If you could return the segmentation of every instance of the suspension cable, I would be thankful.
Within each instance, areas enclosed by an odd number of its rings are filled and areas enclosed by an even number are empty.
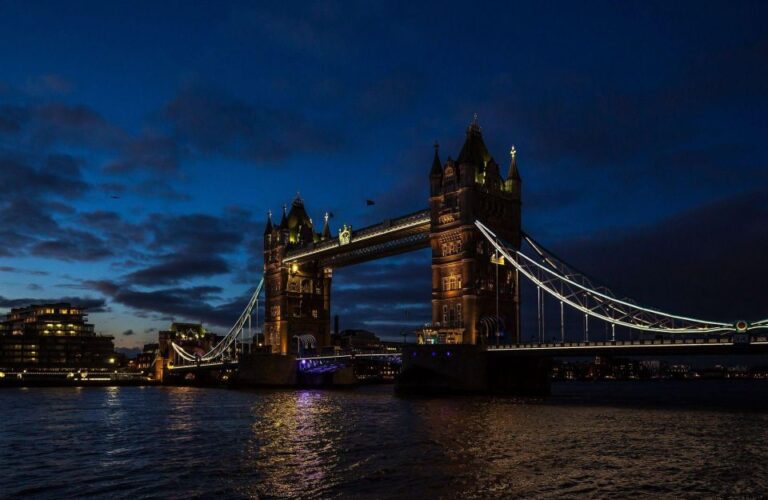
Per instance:
[[[512,250],[515,254],[528,262],[527,266],[510,257],[509,249],[496,242],[497,236],[477,220],[476,225],[486,238],[522,273],[535,284],[544,288],[548,293],[586,314],[608,322],[626,326],[631,329],[662,333],[721,333],[735,331],[731,324],[706,321],[674,315],[643,307],[618,299],[574,281],[547,267],[541,265],[520,251]],[[586,293],[584,305],[572,297],[559,292],[550,282],[557,280],[565,283]],[[553,278],[545,281],[538,279],[529,266],[534,266],[537,271],[542,270]],[[611,308],[621,311],[625,316],[616,318],[601,311],[605,308]],[[687,326],[664,326],[674,319],[695,324]],[[656,321],[651,321],[637,316],[644,313],[651,314]],[[588,301],[591,297],[598,304],[590,308]],[[630,308],[629,312],[620,310],[617,305],[624,306]],[[639,311],[632,314],[632,309]]]

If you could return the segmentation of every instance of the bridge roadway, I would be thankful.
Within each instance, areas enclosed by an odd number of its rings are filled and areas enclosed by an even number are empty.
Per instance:
[[[768,353],[768,336],[754,336],[748,342],[743,339],[727,336],[714,338],[663,339],[653,340],[575,342],[541,343],[527,343],[511,345],[490,345],[485,348],[489,353],[560,357],[572,357],[606,355],[644,356],[649,355],[707,355],[730,354],[757,354]]]
[[[666,355],[768,354],[768,336],[753,336],[749,342],[741,342],[728,336],[724,337],[691,339],[670,339],[615,341],[529,343],[492,345],[483,346],[484,350],[490,353],[555,357],[577,357],[603,355],[623,355],[627,356]],[[370,352],[306,355],[295,357],[296,363],[345,361],[368,358],[399,358],[402,352],[383,351],[381,352]],[[176,365],[170,368],[171,372],[195,369],[237,368],[238,364],[235,360],[226,362],[210,362]],[[451,344],[440,344],[440,351],[450,350]],[[421,349],[428,350],[430,345],[419,345]],[[413,347],[414,343],[407,346]]]
[[[350,232],[349,241],[344,241],[340,238],[334,238],[318,244],[311,244],[306,247],[289,251],[283,259],[284,263],[318,261],[322,267],[338,268],[424,248],[429,247],[430,214],[429,210],[422,210],[414,213]]]

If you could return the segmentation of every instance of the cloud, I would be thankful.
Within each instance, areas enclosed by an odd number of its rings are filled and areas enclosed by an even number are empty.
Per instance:
[[[768,37],[733,48],[698,51],[660,84],[636,89],[607,87],[605,81],[591,75],[582,75],[562,81],[564,86],[533,98],[529,97],[508,101],[503,116],[527,126],[535,135],[537,157],[551,161],[574,159],[587,166],[596,167],[619,165],[642,168],[631,161],[656,153],[670,153],[691,142],[702,138],[707,131],[704,127],[708,116],[751,99],[768,96],[768,90],[760,78],[753,77],[754,73],[765,72],[763,62],[768,55]]]
[[[24,158],[7,152],[4,154],[0,151],[0,183],[7,186],[13,185],[14,189],[6,193],[3,200],[23,200],[31,198],[35,199],[50,197],[69,199],[82,197],[88,190],[89,186],[83,179],[80,160],[70,155],[60,154],[53,154],[47,155],[40,159],[37,166],[30,164],[31,158]]]
[[[678,314],[685,314],[712,320],[760,319],[768,316],[768,308],[765,303],[765,284],[768,280],[768,266],[762,265],[768,252],[768,233],[765,222],[768,218],[768,191],[762,190],[727,198],[678,214],[655,225],[592,235],[558,245],[558,253],[566,260],[599,282],[648,306]]]
[[[121,335],[124,336],[133,336],[135,332],[134,331],[133,329],[128,329],[124,331],[123,331]]]
[[[28,108],[27,119],[25,123],[32,144],[39,146],[54,146],[58,145],[84,147],[100,150],[114,150],[124,144],[128,139],[127,133],[107,120],[99,113],[89,107],[81,105],[70,105],[62,103],[50,103]]]
[[[69,303],[75,306],[81,307],[88,312],[104,312],[107,310],[106,301],[102,298],[81,297],[67,296],[46,299],[36,298],[15,298],[13,299],[0,296],[0,308],[10,308],[25,307],[38,304],[61,303]]]
[[[221,287],[209,286],[196,286],[184,288],[167,288],[148,291],[137,290],[119,283],[106,280],[85,282],[85,284],[109,297],[114,302],[141,311],[166,315],[170,318],[179,318],[191,321],[201,321],[211,324],[224,327],[231,326],[247,304],[249,296],[244,296],[215,306],[210,303],[220,301],[219,295],[222,291]]]
[[[173,138],[161,135],[142,135],[127,142],[122,151],[121,155],[105,165],[104,170],[109,173],[117,174],[140,169],[147,169],[155,172],[166,173],[176,171],[179,167],[181,159],[181,152],[177,143]]]
[[[247,103],[216,89],[199,87],[183,89],[163,110],[162,117],[170,125],[171,133],[178,145],[193,154],[205,158],[214,156],[254,162],[278,162],[294,155],[309,152],[324,152],[336,150],[341,139],[329,129],[318,126],[302,116],[284,109],[268,107],[264,105]]]
[[[61,75],[53,74],[46,74],[28,80],[25,88],[28,93],[35,95],[64,95],[68,94],[73,90],[74,86],[71,81]]]
[[[332,312],[339,315],[342,328],[365,328],[380,334],[392,336],[398,334],[403,327],[412,329],[431,320],[431,253],[427,250],[402,256],[382,260],[342,269],[334,274],[332,289]]]
[[[103,259],[114,255],[112,251],[103,240],[92,234],[87,232],[67,228],[58,230],[55,238],[40,240],[30,246],[29,253],[32,255],[68,261],[93,261]]]
[[[144,268],[126,275],[123,279],[129,283],[140,285],[164,285],[177,283],[181,280],[197,277],[207,277],[230,272],[230,266],[225,260],[217,256],[212,257],[171,259],[166,262]]]
[[[23,274],[27,274],[39,276],[46,276],[51,274],[47,271],[26,269],[19,268],[12,266],[0,266],[0,272],[19,273]]]

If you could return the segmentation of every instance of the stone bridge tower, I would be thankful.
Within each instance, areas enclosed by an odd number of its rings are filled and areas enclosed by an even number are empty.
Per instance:
[[[273,353],[295,353],[297,349],[296,336],[310,334],[315,337],[318,347],[330,345],[330,304],[331,270],[320,267],[319,263],[311,261],[291,264],[282,262],[287,251],[328,240],[330,236],[327,215],[322,233],[314,232],[312,221],[305,210],[303,201],[297,194],[288,213],[284,207],[280,224],[274,226],[270,212],[264,234],[264,260],[265,314],[264,329],[265,343],[271,346]]]
[[[466,139],[456,161],[449,157],[445,165],[440,162],[437,144],[430,174],[430,210],[431,218],[430,241],[432,252],[432,326],[422,331],[425,342],[479,344],[496,342],[497,327],[503,342],[519,341],[519,298],[517,273],[509,263],[498,267],[498,284],[496,265],[491,261],[495,251],[474,225],[474,220],[480,220],[510,245],[519,248],[521,237],[521,180],[517,167],[514,146],[511,151],[511,158],[506,180],[501,176],[499,167],[486,148],[480,128],[475,119],[466,132]],[[497,311],[497,286],[498,290],[498,316]]]

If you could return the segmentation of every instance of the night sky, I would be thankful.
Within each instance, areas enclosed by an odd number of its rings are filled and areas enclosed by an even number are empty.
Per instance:
[[[438,140],[443,161],[458,154],[467,126],[477,112],[487,145],[504,172],[514,143],[523,180],[524,226],[527,232],[600,282],[647,305],[715,320],[768,318],[768,2],[530,2],[526,4],[463,2],[234,3],[214,2],[0,2],[0,312],[43,299],[72,301],[89,307],[97,331],[115,335],[118,347],[135,347],[151,340],[174,319],[202,321],[222,333],[233,323],[262,273],[261,238],[268,208],[277,213],[299,193],[317,225],[326,211],[333,212],[332,231],[345,222],[357,227],[426,207],[433,143]],[[430,276],[428,250],[337,271],[334,275],[334,309],[344,328],[361,327],[389,336],[429,320]]]

